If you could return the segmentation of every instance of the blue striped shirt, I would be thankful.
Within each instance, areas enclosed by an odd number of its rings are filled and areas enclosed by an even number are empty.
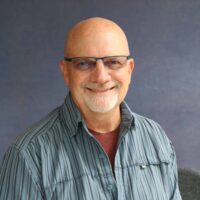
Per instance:
[[[124,101],[121,105],[122,121],[121,121],[119,142],[115,158],[114,171],[114,175],[108,157],[101,146],[88,130],[69,93],[67,96],[63,105],[53,111],[42,120],[31,128],[13,144],[7,152],[0,167],[0,200],[39,200],[43,199],[62,200],[181,200],[178,185],[176,159],[172,145],[162,129],[156,122],[131,112]]]

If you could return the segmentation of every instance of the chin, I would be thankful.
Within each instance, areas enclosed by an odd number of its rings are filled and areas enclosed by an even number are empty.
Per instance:
[[[111,95],[113,96],[106,97],[102,96],[91,98],[89,98],[85,97],[85,102],[87,106],[91,111],[101,113],[105,113],[110,111],[114,109],[116,106],[118,102],[118,95]]]

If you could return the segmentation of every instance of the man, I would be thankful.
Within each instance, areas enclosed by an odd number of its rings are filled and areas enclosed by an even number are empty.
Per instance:
[[[127,93],[134,67],[134,62],[130,55],[127,39],[121,28],[112,21],[101,18],[90,18],[75,25],[68,34],[65,46],[65,57],[60,63],[60,68],[70,92],[67,96],[63,105],[52,112],[41,121],[26,132],[23,137],[19,138],[6,154],[0,169],[0,200],[46,199],[73,200],[106,200],[110,199],[127,200],[181,200],[178,186],[176,160],[174,150],[164,132],[158,124],[151,120],[133,113],[123,101]]]

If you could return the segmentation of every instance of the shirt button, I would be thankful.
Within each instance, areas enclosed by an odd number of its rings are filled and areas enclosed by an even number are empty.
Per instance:
[[[146,167],[145,165],[140,165],[140,168],[144,170]]]

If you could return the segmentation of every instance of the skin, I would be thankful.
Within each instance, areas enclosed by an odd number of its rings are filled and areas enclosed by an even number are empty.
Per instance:
[[[134,67],[134,63],[133,59],[129,59],[124,66],[124,67],[117,70],[112,70],[105,68],[102,62],[98,61],[95,68],[90,71],[80,71],[74,68],[70,62],[60,61],[60,69],[66,84],[70,91],[74,101],[81,113],[88,128],[100,133],[106,133],[114,130],[119,126],[121,119],[120,108],[120,104],[124,99],[127,93],[129,85],[131,81],[131,77]],[[64,53],[66,57],[99,57],[119,55],[129,55],[129,49],[127,39],[122,29],[115,23],[109,20],[102,18],[91,18],[80,22],[73,27],[69,33],[66,40]],[[93,111],[87,103],[87,100],[100,99],[102,96],[105,101],[98,101],[99,108],[104,107],[109,108],[101,111]],[[106,104],[113,100],[113,103],[111,107]],[[112,99],[114,95],[116,98]]]

